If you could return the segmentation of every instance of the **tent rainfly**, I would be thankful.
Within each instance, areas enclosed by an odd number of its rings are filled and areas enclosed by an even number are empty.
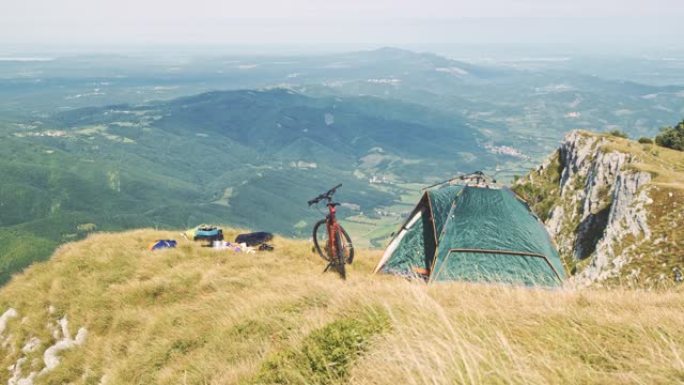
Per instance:
[[[527,204],[508,188],[460,185],[448,185],[425,191],[420,201],[390,243],[374,272],[386,273],[411,277],[421,277],[430,281],[464,281],[499,282],[532,286],[560,286],[565,278],[559,255],[541,221],[532,213]]]

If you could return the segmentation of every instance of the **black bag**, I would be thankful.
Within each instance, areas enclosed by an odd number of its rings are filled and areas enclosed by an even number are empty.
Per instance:
[[[241,234],[236,237],[235,242],[239,244],[244,242],[248,246],[256,246],[272,240],[273,238],[273,234],[266,232],[255,232],[253,233]]]

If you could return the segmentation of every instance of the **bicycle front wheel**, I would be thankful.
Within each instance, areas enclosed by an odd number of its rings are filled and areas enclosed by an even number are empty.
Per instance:
[[[341,231],[337,231],[335,235],[335,246],[338,253],[337,257],[335,261],[334,266],[340,276],[344,280],[346,280],[346,267],[345,267],[347,259],[345,252],[344,244],[342,235]]]
[[[334,255],[330,247],[329,237],[326,226],[326,220],[324,219],[316,223],[313,229],[313,237],[314,247],[317,253],[320,257],[329,262],[337,262],[338,256]],[[337,247],[341,252],[342,257],[346,264],[350,264],[353,262],[354,254],[354,248],[350,237],[346,231],[342,226],[339,226],[339,230],[338,234],[339,238],[339,246]]]

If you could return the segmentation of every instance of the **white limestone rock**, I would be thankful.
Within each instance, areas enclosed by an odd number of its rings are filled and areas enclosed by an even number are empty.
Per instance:
[[[51,332],[56,341],[53,345],[49,346],[43,353],[43,369],[39,371],[32,371],[24,377],[22,368],[28,360],[28,354],[35,352],[41,346],[41,342],[38,338],[33,337],[27,341],[21,350],[24,355],[17,359],[16,363],[7,368],[10,372],[10,377],[8,381],[8,385],[33,385],[36,378],[55,369],[60,363],[59,355],[62,351],[83,345],[86,341],[88,332],[85,328],[81,327],[74,338],[72,338],[68,323],[68,318],[65,316],[54,323],[48,323],[47,327]],[[5,330],[6,322],[9,318],[18,317],[16,310],[13,312],[6,312],[0,319],[1,330]]]
[[[7,325],[10,320],[10,319],[15,318],[19,316],[19,313],[13,308],[9,308],[8,310],[3,313],[0,317],[0,338],[2,338],[3,334],[7,327]]]
[[[76,337],[72,339],[68,326],[68,321],[66,316],[65,316],[57,322],[61,328],[62,338],[58,340],[55,344],[47,348],[44,353],[43,356],[45,367],[41,372],[41,374],[52,370],[59,365],[59,358],[58,354],[62,351],[70,349],[83,344],[87,337],[87,330],[82,327],[78,330]]]
[[[616,151],[607,151],[601,146],[609,141],[605,138],[574,131],[566,136],[559,149],[558,156],[562,168],[559,186],[559,200],[552,208],[545,224],[556,243],[560,252],[568,258],[589,258],[589,266],[571,279],[571,285],[584,286],[621,274],[621,269],[630,259],[629,253],[636,249],[636,244],[623,248],[622,242],[628,234],[637,240],[647,239],[651,234],[647,220],[648,206],[653,202],[649,195],[649,184],[651,177],[650,173],[637,171],[628,165],[638,162],[634,155]],[[615,250],[622,249],[622,253],[618,256]]]

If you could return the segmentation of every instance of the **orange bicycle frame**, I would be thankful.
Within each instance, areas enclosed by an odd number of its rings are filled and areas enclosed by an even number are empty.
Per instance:
[[[339,257],[337,248],[338,246],[335,241],[337,239],[336,235],[338,234],[339,230],[339,226],[336,220],[336,208],[334,204],[328,204],[329,214],[326,223],[326,229],[328,233],[328,247],[331,252],[331,257],[335,258]]]

